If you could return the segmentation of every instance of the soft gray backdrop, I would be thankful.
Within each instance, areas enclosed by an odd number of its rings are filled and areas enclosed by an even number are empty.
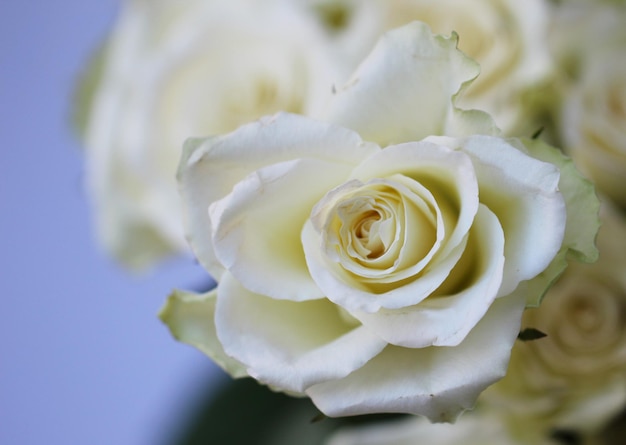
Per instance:
[[[195,394],[201,392],[210,376],[218,376],[217,368],[193,349],[175,343],[155,315],[172,287],[200,285],[205,278],[203,271],[189,259],[171,262],[146,277],[131,277],[98,250],[91,231],[89,206],[82,187],[83,166],[80,148],[69,127],[71,97],[76,78],[89,54],[103,36],[115,17],[119,0],[0,0],[0,395],[0,445],[64,444],[148,445],[163,444],[189,412]]]

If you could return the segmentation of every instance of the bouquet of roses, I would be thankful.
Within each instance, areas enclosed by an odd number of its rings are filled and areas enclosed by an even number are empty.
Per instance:
[[[87,186],[94,204],[96,228],[105,249],[131,268],[146,267],[167,255],[191,252],[218,285],[207,293],[174,291],[159,314],[175,338],[204,352],[233,377],[250,377],[273,390],[309,399],[324,417],[338,418],[385,413],[407,414],[402,418],[342,428],[320,426],[316,443],[343,444],[481,443],[512,444],[610,440],[609,422],[626,406],[626,228],[622,213],[626,176],[626,65],[623,3],[462,0],[303,0],[125,1],[115,29],[97,54],[83,83],[78,110],[89,172]],[[291,428],[303,432],[312,426],[299,418]]]

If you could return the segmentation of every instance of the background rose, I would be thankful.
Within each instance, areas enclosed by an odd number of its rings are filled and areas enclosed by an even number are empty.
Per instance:
[[[291,8],[289,2],[272,1],[130,0],[123,3],[119,18],[93,69],[97,76],[91,91],[84,92],[86,118],[84,136],[87,160],[87,181],[94,207],[99,238],[108,251],[130,266],[141,267],[170,252],[187,250],[179,215],[180,204],[175,182],[175,174],[183,141],[189,136],[203,136],[228,132],[243,123],[280,110],[314,114],[330,92],[332,63],[328,63],[320,47],[322,38],[312,20]]]
[[[560,64],[562,75],[558,85],[563,101],[557,112],[557,120],[564,147],[574,158],[578,166],[596,183],[598,190],[623,208],[626,208],[626,188],[624,184],[626,172],[626,32],[623,25],[626,21],[626,3],[617,4],[590,2],[563,2],[555,12],[554,26],[551,35],[551,46]]]
[[[603,214],[603,223],[598,236],[600,259],[595,264],[573,264],[547,294],[539,308],[526,310],[521,326],[536,328],[546,333],[547,337],[534,341],[516,343],[507,376],[485,393],[485,403],[495,403],[499,413],[505,413],[514,431],[521,437],[539,433],[546,436],[555,428],[574,430],[585,433],[595,432],[622,409],[626,402],[626,274],[626,243],[624,239],[626,224],[619,216],[605,207]]]
[[[481,67],[481,74],[460,99],[459,105],[465,108],[477,108],[489,112],[504,131],[512,135],[530,135],[538,128],[529,115],[535,112],[526,96],[526,90],[539,84],[546,79],[551,72],[551,59],[546,43],[549,21],[549,8],[544,0],[517,1],[513,0],[477,0],[469,2],[464,0],[347,0],[333,1],[319,0],[315,2],[303,2],[310,7],[311,3],[343,56],[355,62],[361,60],[382,32],[416,20],[427,23],[436,34],[448,35],[454,31],[460,35],[459,48],[479,63]]]
[[[558,274],[566,252],[573,248],[583,256],[593,256],[593,223],[583,228],[566,223],[566,207],[577,192],[578,205],[594,206],[588,188],[561,155],[543,144],[467,134],[495,131],[489,117],[481,112],[462,112],[452,102],[461,87],[477,75],[477,65],[456,49],[456,39],[433,36],[426,25],[415,23],[386,34],[344,88],[339,89],[327,114],[330,124],[286,113],[268,117],[223,136],[187,142],[179,173],[191,244],[199,260],[219,282],[217,290],[204,295],[174,293],[161,315],[176,337],[208,353],[235,375],[247,374],[279,390],[309,395],[322,411],[332,416],[388,411],[419,413],[437,421],[453,420],[461,410],[471,407],[481,390],[504,375],[511,345],[517,335],[520,315],[529,293],[539,293]]]

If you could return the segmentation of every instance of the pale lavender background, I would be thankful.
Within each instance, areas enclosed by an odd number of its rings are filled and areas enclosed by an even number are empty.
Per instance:
[[[89,54],[111,25],[118,7],[116,0],[0,0],[0,425],[0,445],[64,444],[148,445],[163,444],[190,409],[194,395],[202,390],[211,376],[220,376],[215,366],[191,348],[175,343],[155,315],[172,287],[201,284],[205,274],[188,259],[170,263],[149,276],[131,278],[98,250],[91,229],[88,203],[82,188],[82,155],[69,127],[70,100],[76,77]]]

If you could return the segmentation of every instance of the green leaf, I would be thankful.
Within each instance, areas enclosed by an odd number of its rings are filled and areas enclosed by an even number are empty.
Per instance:
[[[519,333],[517,338],[521,341],[531,341],[543,338],[547,336],[547,334],[535,328],[526,328]]]

